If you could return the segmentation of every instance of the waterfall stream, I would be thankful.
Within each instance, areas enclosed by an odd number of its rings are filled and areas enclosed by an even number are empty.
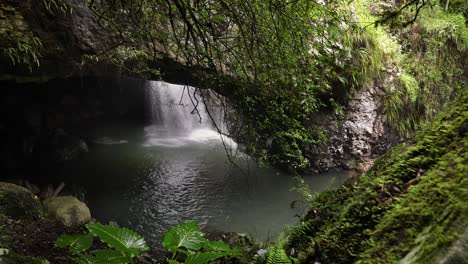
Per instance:
[[[149,107],[153,123],[168,130],[168,132],[177,134],[194,130],[196,129],[211,128],[211,121],[206,111],[202,96],[200,94],[194,87],[170,84],[163,82],[157,81],[155,82],[149,82],[147,90],[148,90]]]
[[[180,147],[191,143],[223,140],[228,143],[228,146],[235,148],[235,142],[231,139],[219,135],[213,122],[220,128],[226,127],[222,122],[218,111],[215,111],[209,115],[204,103],[204,99],[199,91],[195,88],[188,86],[170,84],[164,82],[157,81],[153,82],[149,82],[147,89],[149,102],[148,102],[152,125],[145,128],[146,136],[147,140],[144,144],[144,146]]]

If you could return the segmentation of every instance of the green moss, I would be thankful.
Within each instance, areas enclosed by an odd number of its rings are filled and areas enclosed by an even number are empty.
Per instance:
[[[418,98],[419,89],[417,80],[411,75],[407,73],[402,73],[400,76],[400,80],[406,89],[406,93],[408,94],[410,99],[412,103],[416,102],[417,96]]]
[[[397,86],[395,91],[391,91],[386,101],[385,107],[387,122],[403,135],[411,135],[416,127],[432,119],[446,102],[450,101],[455,91],[467,85],[462,78],[468,47],[468,32],[463,15],[445,11],[443,7],[436,4],[429,8],[423,8],[414,24],[402,29],[394,29],[400,37],[400,43],[402,47],[397,65],[402,72],[399,79],[401,85]]]
[[[445,110],[437,120],[420,131],[413,140],[397,147],[379,159],[371,170],[356,183],[351,182],[337,189],[322,193],[311,202],[311,210],[305,218],[303,223],[290,232],[288,247],[295,249],[302,264],[317,260],[324,263],[397,263],[413,251],[409,258],[413,259],[412,263],[427,263],[438,252],[450,246],[463,232],[468,219],[468,207],[466,203],[468,196],[468,182],[465,176],[468,162],[468,142],[466,138],[468,122],[468,95],[465,91],[451,108]]]
[[[0,249],[3,248],[8,248],[12,241],[12,236],[10,231],[5,223],[8,218],[4,215],[0,213]]]
[[[420,183],[412,187],[405,196],[397,200],[379,222],[368,241],[369,248],[361,255],[361,263],[389,263],[398,262],[404,256],[413,249],[417,249],[411,256],[412,261],[407,263],[429,263],[434,253],[447,247],[454,241],[463,230],[468,220],[468,206],[466,202],[468,198],[468,181],[465,174],[468,169],[468,154],[466,150],[468,146],[468,140],[441,157],[437,164],[431,167],[425,175],[421,177]]]
[[[51,216],[58,220],[66,226],[73,226],[82,225],[90,221],[91,216],[89,208],[83,202],[79,201],[76,197],[72,196],[61,196],[59,197],[54,197],[46,199],[43,203],[46,211]]]
[[[42,217],[43,215],[42,207],[37,197],[36,197],[28,190],[26,188],[9,183],[0,182],[0,213],[8,217],[15,219],[36,219]]]

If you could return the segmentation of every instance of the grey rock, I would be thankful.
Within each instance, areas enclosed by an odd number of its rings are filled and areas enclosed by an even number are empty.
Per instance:
[[[398,71],[394,69],[391,69],[382,82],[367,86],[353,92],[347,106],[344,108],[345,116],[340,116],[333,113],[319,113],[313,118],[315,125],[323,127],[328,138],[327,142],[322,144],[317,147],[306,147],[306,156],[311,162],[311,170],[324,171],[337,168],[350,169],[360,168],[359,164],[366,163],[371,160],[382,154],[395,144],[398,143],[398,136],[385,122],[383,108],[385,92],[392,88]]]

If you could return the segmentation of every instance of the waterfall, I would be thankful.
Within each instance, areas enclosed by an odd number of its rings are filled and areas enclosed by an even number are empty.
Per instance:
[[[171,84],[159,81],[148,82],[147,94],[151,125],[145,128],[146,138],[145,146],[179,147],[191,143],[198,142],[219,141],[221,138],[214,125],[208,113],[202,96],[199,90],[193,87],[180,85]],[[210,114],[216,121],[218,128],[224,127],[220,117],[220,111],[214,107],[210,107]],[[205,91],[207,95],[210,93]],[[214,100],[210,97],[212,102]]]
[[[150,102],[151,122],[156,126],[167,129],[169,133],[182,134],[193,131],[195,129],[210,128],[212,127],[210,118],[207,112],[201,96],[193,87],[180,85],[176,85],[158,81],[149,82],[149,96]]]

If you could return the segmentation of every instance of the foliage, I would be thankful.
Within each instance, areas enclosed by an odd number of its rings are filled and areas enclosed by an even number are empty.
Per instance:
[[[398,73],[391,78],[397,78],[396,82],[385,84],[386,93],[384,100],[385,121],[397,131],[402,136],[410,136],[418,126],[432,119],[437,110],[451,99],[456,89],[464,85],[462,78],[464,63],[466,61],[468,33],[463,15],[455,12],[455,9],[447,11],[435,1],[408,1],[392,5],[379,1],[355,0],[352,5],[360,23],[364,24],[366,35],[376,43],[373,54],[370,58],[374,58],[371,64],[376,65],[381,65],[381,69],[389,69]],[[378,76],[371,75],[370,82],[378,80]],[[440,3],[445,6],[446,2]],[[364,72],[366,67],[362,67]]]
[[[65,234],[65,235],[60,236],[55,243],[55,246],[60,248],[64,248],[68,247],[71,254],[78,254],[88,249],[92,246],[93,241],[93,237],[91,235],[87,235],[75,234],[69,235]]]
[[[291,191],[294,191],[300,194],[306,201],[310,203],[311,202],[314,200],[315,196],[313,195],[309,185],[305,182],[303,178],[299,176],[295,176],[294,179],[296,182],[295,187],[294,185],[291,189]]]
[[[176,253],[178,249],[182,247],[188,250],[196,251],[201,249],[204,241],[204,235],[200,228],[196,222],[188,222],[186,223],[182,223],[172,228],[164,235],[162,244],[165,249],[170,251]]]
[[[107,226],[95,223],[97,224],[87,224],[86,226],[90,232],[90,233],[99,238],[102,242],[106,243],[109,247],[114,248],[118,251],[127,255],[131,257],[139,256],[142,251],[148,250],[146,243],[142,237],[129,229],[111,226]]]
[[[196,76],[198,83],[229,97],[231,105],[237,111],[231,119],[238,121],[238,130],[230,131],[234,138],[247,146],[248,152],[262,163],[272,163],[279,167],[299,172],[309,164],[304,154],[305,145],[318,144],[325,139],[320,128],[311,126],[313,114],[321,109],[337,107],[346,102],[348,94],[351,90],[380,78],[387,55],[378,43],[383,43],[380,30],[375,30],[375,34],[352,22],[348,1],[336,0],[323,4],[316,1],[300,1],[264,0],[248,1],[234,0],[212,1],[207,0],[197,1],[188,0],[124,1],[97,0],[90,2],[90,7],[94,12],[99,23],[120,38],[122,43],[116,47],[134,47],[145,52],[148,60],[156,60],[161,55],[170,57],[186,65],[201,67],[211,74]]]
[[[62,0],[42,0],[43,3],[47,11],[48,12],[52,15],[54,10],[58,10],[63,13],[66,14],[71,14],[73,11],[72,7],[68,5],[66,1]]]
[[[34,67],[40,67],[39,57],[40,59],[40,54],[39,50],[42,48],[42,44],[39,38],[35,37],[31,37],[29,41],[19,41],[16,43],[16,47],[5,48],[1,51],[9,57],[13,65],[21,64],[26,65],[30,72],[32,72]]]
[[[410,28],[421,27],[425,35],[418,39],[406,29],[396,30],[382,21],[385,12],[371,15],[369,10],[378,9],[383,3],[365,0],[345,1],[336,0],[321,4],[315,1],[272,1],[268,0],[244,1],[236,0],[210,1],[173,0],[148,2],[144,1],[119,1],[97,0],[91,2],[90,7],[95,13],[102,25],[119,35],[125,42],[115,50],[124,47],[135,47],[145,53],[147,59],[157,58],[158,54],[167,54],[185,64],[201,67],[214,74],[200,77],[200,83],[228,97],[236,113],[239,129],[230,132],[236,140],[246,145],[249,153],[261,163],[270,163],[296,173],[309,165],[304,153],[306,145],[317,145],[325,140],[320,128],[311,126],[313,114],[326,108],[340,108],[340,104],[345,104],[352,89],[375,84],[385,76],[385,70],[390,69],[403,72],[395,89],[388,88],[385,106],[386,121],[403,135],[410,135],[418,125],[431,118],[438,107],[448,100],[460,74],[460,63],[466,44],[466,27],[461,15],[444,12],[436,3],[431,11],[425,1],[410,1],[400,8],[394,19],[406,20],[402,24],[410,24],[407,18],[416,20]],[[406,49],[411,44],[428,46],[420,52]],[[440,53],[441,45],[449,45],[453,40],[455,44],[454,48]],[[448,76],[448,82],[444,84],[438,76]],[[225,75],[235,80],[237,86],[226,80]],[[149,44],[145,47],[137,46],[141,42]],[[396,11],[388,6],[382,10]],[[397,37],[402,37],[402,42],[397,42]],[[433,46],[434,40],[441,44]]]
[[[148,78],[149,76],[153,77],[160,76],[159,71],[151,69],[143,63],[148,60],[149,56],[145,50],[141,49],[131,46],[119,46],[106,53],[102,54],[91,55],[87,54],[83,55],[81,63],[82,68],[85,65],[89,66],[96,65],[102,62],[112,63],[114,65],[126,71],[126,72],[138,75],[142,77]]]
[[[236,256],[240,254],[240,250],[236,248],[232,249],[222,241],[210,241],[204,238],[204,234],[196,222],[192,221],[193,222],[186,222],[170,228],[168,232],[164,234],[162,244],[165,249],[173,253],[172,258],[167,260],[170,263],[180,263],[176,260],[184,254],[185,258],[184,264],[201,264],[208,263],[217,259],[228,257]]]
[[[121,38],[123,44],[117,46],[112,54],[120,54],[119,49],[137,50],[140,58],[153,60],[164,54],[184,64],[202,68],[211,73],[200,77],[199,83],[229,97],[231,105],[236,110],[235,117],[228,118],[237,122],[238,129],[230,132],[235,139],[247,146],[247,151],[261,163],[270,163],[296,173],[307,167],[309,162],[304,154],[306,146],[319,144],[326,140],[321,129],[313,125],[312,114],[328,108],[340,109],[341,105],[346,104],[351,90],[365,86],[374,85],[388,75],[386,71],[401,72],[393,88],[387,87],[384,110],[387,122],[402,135],[410,135],[418,125],[432,118],[437,108],[448,101],[459,81],[466,46],[467,32],[462,15],[442,10],[437,3],[421,5],[421,1],[410,1],[402,5],[393,19],[403,23],[383,24],[386,10],[392,12],[396,9],[383,3],[365,0],[345,1],[335,0],[322,4],[316,1],[274,1],[266,0],[246,1],[234,0],[212,1],[207,0],[125,1],[96,0],[89,3],[100,23]],[[124,58],[113,62],[124,67],[129,60]],[[411,25],[402,29],[401,24]],[[381,10],[371,14],[374,9]]]
[[[89,232],[88,234],[83,234],[63,235],[57,239],[55,246],[61,248],[68,248],[71,254],[75,256],[74,260],[78,263],[109,263],[116,264],[131,263],[133,258],[141,256],[142,252],[148,250],[146,243],[142,237],[129,229],[111,226],[108,226],[96,223],[91,223],[86,225]],[[106,244],[108,248],[97,250],[90,250],[93,242],[93,237],[99,238],[102,242]]]
[[[435,4],[432,8],[421,9],[419,16],[411,26],[400,30],[401,40],[403,49],[399,66],[403,70],[400,79],[400,84],[397,88],[389,93],[385,108],[387,121],[403,135],[410,135],[417,126],[431,119],[446,102],[450,101],[457,89],[466,85],[463,80],[464,63],[468,49],[468,32],[463,15],[444,11],[439,5]]]
[[[414,263],[426,263],[451,244],[464,229],[468,214],[466,203],[468,184],[465,176],[468,162],[466,153],[468,114],[468,95],[465,90],[451,107],[440,114],[438,119],[420,131],[412,141],[402,144],[376,161],[374,167],[356,183],[351,182],[334,190],[327,191],[319,195],[312,201],[310,210],[303,223],[292,229],[288,237],[287,249],[293,249],[301,263],[309,263],[316,261],[327,263],[395,263],[402,259],[413,250],[411,257]]]
[[[285,240],[283,236],[280,236],[276,241],[276,242],[272,244],[268,247],[267,264],[289,264],[293,263],[291,259],[289,258],[284,249]]]

